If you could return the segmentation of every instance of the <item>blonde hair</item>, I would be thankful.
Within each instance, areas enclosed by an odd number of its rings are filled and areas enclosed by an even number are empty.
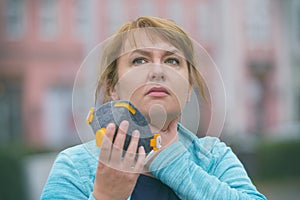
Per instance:
[[[188,34],[173,21],[166,19],[158,18],[154,17],[144,16],[145,17],[140,17],[133,21],[129,21],[122,26],[120,28],[112,38],[105,46],[100,60],[100,67],[102,68],[102,72],[98,79],[95,100],[96,102],[99,101],[99,96],[101,95],[102,104],[112,100],[110,93],[111,91],[116,85],[118,81],[117,64],[117,60],[116,55],[120,55],[121,51],[123,45],[125,40],[135,43],[134,36],[129,32],[135,29],[144,28],[146,32],[150,39],[155,39],[157,36],[163,40],[168,42],[175,47],[183,52],[185,58],[187,62],[188,66],[189,83],[192,85],[196,84],[199,92],[206,102],[207,100],[205,95],[203,78],[195,66],[195,58],[193,44]],[[120,38],[120,34],[122,35]]]

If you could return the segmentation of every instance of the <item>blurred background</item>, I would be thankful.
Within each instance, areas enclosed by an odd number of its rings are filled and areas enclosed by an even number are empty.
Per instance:
[[[231,147],[241,160],[258,189],[270,199],[298,199],[300,194],[300,47],[300,0],[166,0],[44,0],[0,0],[0,199],[39,199],[43,187],[54,159],[59,151],[73,145],[81,143],[75,128],[72,112],[72,92],[75,75],[84,58],[93,47],[116,31],[118,27],[126,21],[140,16],[149,15],[172,19],[189,32],[193,39],[203,45],[217,65],[223,78],[227,95],[226,119],[221,139]]]

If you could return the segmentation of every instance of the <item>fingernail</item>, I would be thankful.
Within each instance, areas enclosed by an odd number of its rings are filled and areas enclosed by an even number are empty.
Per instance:
[[[136,131],[132,131],[134,132],[132,133],[133,137],[139,137],[139,131],[138,130],[134,130]]]
[[[120,127],[123,131],[128,128],[129,124],[129,122],[125,120],[121,122]]]
[[[114,125],[113,123],[109,123],[107,126],[107,130],[111,131],[113,129]]]
[[[143,146],[140,146],[139,149],[139,153],[142,153],[140,152],[145,151]]]

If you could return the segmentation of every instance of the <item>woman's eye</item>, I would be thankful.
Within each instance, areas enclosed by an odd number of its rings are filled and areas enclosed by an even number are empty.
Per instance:
[[[170,58],[168,59],[164,62],[172,65],[179,65],[180,63],[178,59],[174,58]]]
[[[136,58],[132,61],[133,65],[139,65],[147,63],[147,60],[144,58]]]

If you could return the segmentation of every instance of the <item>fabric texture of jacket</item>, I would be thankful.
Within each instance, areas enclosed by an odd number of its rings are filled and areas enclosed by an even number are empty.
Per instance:
[[[178,123],[178,129],[179,141],[174,143],[158,154],[149,167],[150,172],[157,178],[170,187],[176,193],[179,198],[186,200],[196,200],[203,199],[208,200],[223,199],[230,200],[241,199],[245,200],[250,199],[266,199],[262,194],[258,192],[248,176],[243,166],[231,149],[217,138],[206,136],[208,137],[199,138],[194,134]],[[61,152],[57,157],[54,163],[47,181],[44,187],[41,198],[42,200],[51,199],[66,199],[70,200],[74,199],[95,199],[93,195],[93,187],[100,149],[95,145],[95,141],[91,141],[86,143],[69,148]]]

